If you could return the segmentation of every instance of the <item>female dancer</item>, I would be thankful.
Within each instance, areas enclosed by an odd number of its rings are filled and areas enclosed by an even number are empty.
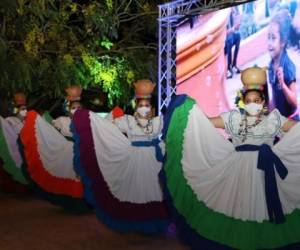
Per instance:
[[[300,169],[299,165],[300,141],[300,125],[282,116],[276,108],[268,114],[264,108],[265,104],[262,88],[266,80],[266,72],[258,68],[252,68],[242,72],[242,80],[244,85],[243,96],[245,107],[244,113],[236,110],[224,113],[218,117],[208,119],[192,99],[185,96],[177,96],[170,106],[170,112],[166,118],[165,136],[167,158],[161,176],[164,182],[164,190],[172,207],[172,215],[176,222],[180,233],[189,244],[196,249],[266,249],[283,247],[300,241],[300,232],[298,228],[300,220],[300,187]],[[231,136],[232,143],[219,134],[215,127],[222,128]],[[283,137],[278,143],[273,145],[275,136]]]
[[[74,159],[73,142],[68,140],[61,134],[35,111],[29,111],[25,120],[24,126],[20,135],[25,164],[23,168],[27,178],[30,180],[30,186],[44,198],[55,204],[59,205],[76,212],[83,212],[88,209],[84,199],[83,185],[74,171],[73,157]]]
[[[162,127],[162,121],[160,117],[154,117],[152,112],[149,98],[154,86],[149,80],[141,80],[136,83],[136,93],[137,101],[136,112],[133,116],[129,115],[116,119],[112,122],[86,110],[80,110],[75,113],[73,122],[77,139],[75,143],[77,150],[75,155],[80,157],[76,159],[76,169],[84,184],[89,202],[93,205],[100,220],[110,227],[122,232],[135,231],[147,233],[157,233],[166,230],[168,217],[158,177],[163,156],[163,146],[159,139]]]
[[[27,113],[26,98],[25,94],[21,92],[18,92],[14,94],[13,102],[14,106],[14,116],[7,117],[6,119],[0,118],[0,157],[3,162],[3,169],[11,176],[13,180],[18,182],[22,184],[27,184],[27,181],[22,172],[21,167],[23,162],[21,155],[19,151],[18,140],[18,136],[24,125],[24,121]]]

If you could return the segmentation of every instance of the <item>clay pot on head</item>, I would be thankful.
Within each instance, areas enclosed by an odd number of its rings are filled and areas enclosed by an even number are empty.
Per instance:
[[[22,92],[19,92],[15,93],[13,98],[14,104],[18,106],[22,105],[26,105],[26,97],[24,93]]]
[[[241,79],[243,84],[246,88],[250,88],[253,86],[263,86],[267,81],[267,76],[266,72],[267,68],[265,67],[261,68],[256,66],[255,67],[251,67],[246,69],[241,72]]]
[[[133,84],[135,88],[135,92],[137,96],[147,96],[151,95],[156,85],[149,80],[147,79],[141,79],[143,80],[139,80]]]
[[[71,101],[81,100],[80,99],[82,91],[82,88],[79,86],[71,86],[65,89],[65,90],[67,94],[66,99],[66,100]]]

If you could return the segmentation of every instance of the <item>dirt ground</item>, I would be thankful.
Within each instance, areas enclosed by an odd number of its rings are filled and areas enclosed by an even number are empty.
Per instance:
[[[0,249],[4,250],[102,250],[119,249],[142,250],[152,249],[158,250],[162,249],[183,250],[189,249],[180,243],[175,237],[165,236],[147,236],[136,234],[119,234],[109,229],[99,221],[93,213],[82,215],[71,214],[56,206],[32,196],[20,197],[21,196],[2,194],[0,192]]]

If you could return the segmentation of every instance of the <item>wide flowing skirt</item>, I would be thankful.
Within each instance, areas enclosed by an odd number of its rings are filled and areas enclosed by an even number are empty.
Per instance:
[[[22,167],[22,158],[19,149],[18,140],[18,136],[13,128],[1,117],[0,118],[0,158],[2,159],[3,163],[3,169],[10,175],[13,180],[25,185],[27,184],[27,181],[22,172],[21,165]]]
[[[278,191],[286,221],[281,224],[274,224],[269,221],[265,192],[264,172],[257,168],[258,152],[237,152],[233,144],[227,140],[218,132],[193,100],[185,96],[176,96],[171,103],[168,114],[165,120],[166,159],[161,175],[165,193],[172,208],[172,213],[182,237],[192,246],[196,249],[270,249],[277,248],[300,242],[300,153],[300,124],[296,125],[271,149],[279,157],[288,170],[288,176],[283,180],[276,174]]]
[[[164,231],[166,229],[168,217],[158,176],[158,174],[161,169],[161,162],[158,162],[155,155],[155,147],[138,147],[132,146],[130,141],[124,136],[116,126],[109,121],[100,117],[95,113],[84,110],[80,110],[75,113],[73,121],[74,125],[75,144],[77,148],[76,170],[83,180],[86,191],[88,195],[87,199],[95,208],[98,216],[101,221],[110,227],[121,232],[136,231],[146,233],[155,233]]]
[[[66,139],[52,126],[44,119],[38,115],[35,111],[30,111],[27,115],[25,123],[20,135],[25,163],[23,169],[30,181],[31,187],[45,198],[54,203],[75,211],[85,211],[87,208],[85,203],[83,186],[80,180],[76,175],[74,169],[73,160],[74,156],[73,149],[74,144]]]

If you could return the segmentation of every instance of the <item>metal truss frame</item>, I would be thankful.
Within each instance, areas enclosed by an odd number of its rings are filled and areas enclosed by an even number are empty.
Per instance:
[[[186,18],[196,15],[203,14],[213,11],[247,2],[250,2],[254,0],[189,0],[191,1],[183,0],[178,0],[164,4],[158,6],[159,12],[158,22],[159,26],[158,30],[159,34],[158,67],[158,107],[159,115],[164,113],[172,97],[176,92],[176,28],[179,23]]]

